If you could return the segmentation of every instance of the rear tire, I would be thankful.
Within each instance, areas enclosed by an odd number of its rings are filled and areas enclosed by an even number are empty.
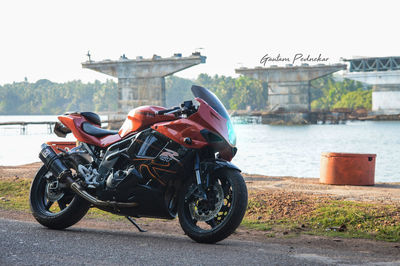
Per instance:
[[[51,175],[47,168],[43,165],[39,170],[32,183],[30,191],[30,205],[31,211],[35,219],[42,225],[52,229],[64,229],[73,225],[82,219],[89,209],[91,204],[68,189],[62,190],[52,190],[48,187],[51,182],[55,183],[56,178]]]
[[[180,224],[185,233],[191,238],[197,242],[202,243],[215,243],[224,239],[231,235],[240,224],[244,216],[247,206],[248,195],[246,186],[243,178],[239,172],[233,169],[223,168],[215,172],[212,176],[210,180],[214,180],[207,190],[207,200],[202,200],[193,196],[187,198],[188,191],[193,190],[193,186],[198,186],[191,180],[185,183],[180,193],[178,211]],[[223,199],[221,204],[221,197],[223,194]]]

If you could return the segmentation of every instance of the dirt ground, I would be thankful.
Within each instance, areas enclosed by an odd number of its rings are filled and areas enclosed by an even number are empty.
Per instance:
[[[368,186],[328,185],[319,183],[319,178],[305,178],[283,177],[277,177],[254,175],[245,175],[246,183],[249,191],[262,191],[269,190],[291,192],[296,192],[309,195],[329,197],[333,199],[353,201],[374,202],[389,204],[393,204],[400,203],[400,183],[377,183],[373,186]]]
[[[19,178],[33,178],[38,170],[42,165],[42,163],[39,162],[17,166],[0,166],[0,180],[12,179]]]
[[[269,196],[265,200],[271,205],[279,206],[284,201],[325,201],[330,198],[335,199],[342,199],[352,201],[377,202],[396,205],[400,203],[400,183],[378,183],[374,186],[333,186],[321,184],[317,178],[271,177],[272,176],[249,175],[244,174],[250,195],[257,197],[264,195]],[[325,247],[328,248],[339,247],[345,249],[350,249],[355,251],[367,250],[372,253],[376,252],[382,254],[399,254],[400,248],[398,243],[379,242],[376,246],[377,241],[361,239],[341,239],[319,236],[301,235],[297,237],[287,238],[282,237],[268,238],[267,233],[250,229],[240,226],[236,232],[230,237],[237,239],[251,241],[268,241],[271,243],[282,243],[289,244],[294,246],[298,245],[321,248]],[[19,166],[0,166],[0,180],[17,180],[21,178],[32,178],[41,165],[41,163],[35,163]],[[172,234],[183,234],[177,219],[170,221],[151,219],[139,219],[138,222],[143,228],[153,233]],[[114,221],[103,219],[84,218],[76,226],[102,229],[123,230],[137,230],[127,221]],[[29,221],[34,221],[33,217],[28,213],[19,211],[3,210],[0,209],[0,217],[11,219]],[[280,213],[288,216],[291,210],[284,206]]]
[[[320,184],[318,178],[277,177],[245,174],[244,175],[249,192],[275,191],[278,192],[292,192],[298,195],[302,194],[325,197],[340,200],[372,202],[376,202],[388,204],[392,204],[400,203],[400,183],[377,183],[373,186],[339,186]],[[39,168],[43,164],[39,163],[33,163],[20,166],[0,166],[0,179],[33,178]]]

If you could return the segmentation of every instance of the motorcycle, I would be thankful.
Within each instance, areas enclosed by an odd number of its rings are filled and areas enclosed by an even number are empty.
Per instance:
[[[41,224],[52,229],[63,229],[76,224],[92,206],[114,214],[124,216],[137,227],[139,231],[144,231],[136,222],[134,218],[147,217],[166,219],[173,219],[178,215],[180,224],[186,235],[199,243],[213,243],[223,240],[233,233],[242,221],[247,207],[247,188],[239,169],[230,162],[237,152],[235,133],[228,112],[218,98],[211,91],[199,86],[192,86],[191,90],[195,97],[194,101],[185,101],[181,106],[168,109],[157,106],[143,106],[131,110],[119,131],[102,129],[100,118],[97,114],[90,112],[79,112],[69,113],[59,116],[54,131],[57,136],[64,137],[71,132],[77,140],[76,147],[67,150],[59,146],[50,146],[46,143],[42,144],[39,157],[44,164],[39,170],[32,183],[30,194],[30,205],[33,216]]]

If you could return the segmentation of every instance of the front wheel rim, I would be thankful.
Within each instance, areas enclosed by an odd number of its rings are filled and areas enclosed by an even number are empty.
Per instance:
[[[215,231],[222,227],[228,221],[231,214],[234,208],[233,204],[235,195],[233,188],[230,181],[225,177],[215,177],[215,183],[206,190],[207,198],[209,195],[209,188],[212,187],[215,192],[214,186],[218,186],[222,189],[223,195],[222,201],[219,206],[217,205],[218,210],[210,210],[211,213],[215,214],[209,219],[199,219],[199,217],[193,214],[194,211],[193,206],[199,205],[199,199],[195,197],[188,199],[184,204],[184,215],[186,216],[188,223],[192,230],[197,232],[204,233]]]

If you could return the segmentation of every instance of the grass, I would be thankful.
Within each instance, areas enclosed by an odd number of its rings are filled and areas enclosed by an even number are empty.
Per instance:
[[[15,180],[9,180],[5,181],[0,179],[0,208],[7,210],[14,210],[26,212],[30,212],[29,199],[29,193],[31,182],[31,180],[25,179],[19,179]],[[116,215],[100,210],[96,208],[91,208],[87,215],[89,218],[106,219],[117,221],[126,219],[124,217]],[[54,211],[57,210],[58,206],[52,206],[50,210]]]
[[[12,181],[0,181],[0,208],[9,210],[11,209],[21,211],[28,211],[30,207],[29,206],[29,192],[31,181],[24,179],[20,179]]]
[[[295,195],[292,200],[284,193],[285,201],[280,201],[270,195],[250,195],[247,213],[241,225],[252,230],[262,231],[266,237],[291,237],[300,234],[322,235],[327,236],[349,238],[365,238],[388,241],[400,241],[400,206],[354,202],[337,200],[319,200],[311,199],[299,200]],[[30,212],[29,199],[30,180],[20,178],[15,180],[0,180],[0,209]],[[93,208],[88,212],[88,217],[92,218],[119,221],[125,218]],[[275,200],[276,204],[269,204],[269,200]]]
[[[267,208],[263,211],[260,202],[253,202],[261,200],[254,198],[250,198],[248,211],[242,224],[249,228],[264,231],[269,231],[272,233],[286,235],[301,234],[322,235],[327,236],[349,238],[363,238],[380,240],[394,242],[400,241],[400,206],[389,205],[374,203],[365,203],[337,200],[329,200],[315,204],[310,212],[303,213],[299,210],[298,215],[294,214],[288,215],[279,219],[270,219],[270,214],[274,213],[274,208]],[[252,208],[257,208],[256,212]]]
[[[388,241],[400,241],[400,208],[392,205],[383,205],[360,203],[344,201],[333,201],[328,204],[324,204],[316,209],[311,216],[304,220],[309,224],[314,231],[321,232],[325,230],[326,234],[354,237],[371,238]],[[342,227],[343,232],[340,232],[340,227]]]

